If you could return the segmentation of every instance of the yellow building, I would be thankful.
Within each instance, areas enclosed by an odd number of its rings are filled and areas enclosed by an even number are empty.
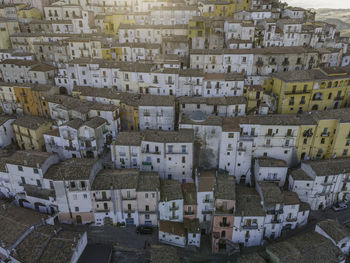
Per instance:
[[[29,115],[41,116],[45,117],[49,117],[50,115],[49,107],[46,98],[51,95],[58,94],[59,92],[59,88],[55,86],[47,85],[41,85],[24,84],[20,85],[14,85],[13,87],[15,94],[16,99],[18,103],[22,106],[24,114]]]
[[[44,138],[43,134],[51,130],[53,122],[49,119],[44,118],[35,116],[28,115],[17,118],[12,124],[13,129],[16,139],[19,148],[23,150],[32,150],[45,151],[45,145]]]
[[[300,115],[300,118],[305,118],[305,124],[300,126],[296,145],[298,152],[298,160],[313,159],[329,159],[337,157],[350,157],[350,109],[336,109],[338,110],[318,111],[319,112],[305,113],[304,115]]]
[[[266,81],[265,89],[273,94],[277,100],[277,113],[288,114],[296,114],[294,113],[316,110],[320,110],[335,109],[345,107],[349,104],[349,98],[348,94],[350,90],[350,69],[339,68],[335,68],[315,69],[309,70],[288,72],[284,72],[273,74],[271,79]]]
[[[244,96],[247,100],[247,111],[248,113],[258,108],[259,108],[260,105],[263,97],[264,91],[263,87],[260,85],[252,85],[248,86],[245,86],[244,89]]]
[[[19,9],[17,12],[17,16],[18,18],[27,19],[41,19],[41,15],[39,10],[35,8],[31,7],[26,7]]]
[[[0,17],[0,49],[10,49],[12,46],[10,38],[11,35],[20,32],[20,29],[18,21],[14,19],[4,18]]]
[[[132,20],[127,19],[127,15],[124,13],[115,13],[111,14],[106,14],[104,18],[104,30],[105,34],[111,34],[115,35],[118,40],[118,30],[119,26],[121,23],[126,24],[134,24],[137,22],[136,21],[132,19]]]
[[[123,92],[122,97],[120,103],[120,117],[121,127],[123,131],[138,131],[139,129],[139,114],[138,110],[139,104],[139,95],[136,94],[124,93]]]

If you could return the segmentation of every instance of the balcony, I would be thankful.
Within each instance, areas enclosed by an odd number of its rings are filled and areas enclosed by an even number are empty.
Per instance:
[[[297,218],[286,218],[286,221],[289,222],[296,222],[297,220]]]
[[[132,209],[126,208],[123,209],[124,213],[134,213],[135,212],[135,208],[130,208]]]
[[[123,200],[136,200],[136,196],[132,196],[126,197],[123,196],[123,198],[122,196]]]
[[[179,210],[179,206],[174,206],[176,207],[171,207],[170,206],[169,211],[174,211]]]
[[[329,137],[330,136],[330,132],[323,132],[322,134],[321,132],[321,137]]]
[[[187,215],[194,215],[194,211],[185,211],[184,214]]]
[[[151,210],[145,211],[147,210],[140,211],[139,209],[138,213],[141,214],[155,214],[158,212],[155,210]]]
[[[246,148],[242,147],[240,147],[236,150],[239,152],[245,152],[246,150]]]
[[[81,136],[80,135],[79,140],[84,141],[94,141],[95,139],[95,137],[87,137]]]
[[[207,198],[203,199],[203,203],[212,203],[213,201],[213,199],[205,199]]]
[[[120,151],[119,156],[124,157],[126,156],[126,153],[125,152],[121,152]]]
[[[344,96],[338,96],[333,99],[336,101],[340,101],[344,99]]]
[[[169,220],[175,220],[179,219],[179,216],[171,216],[170,215]]]
[[[271,210],[267,211],[267,214],[272,215],[283,214],[283,209],[278,209],[280,210]]]
[[[258,224],[252,224],[250,225],[243,225],[242,228],[246,230],[251,230],[258,229]]]
[[[226,208],[226,209],[221,206],[222,207],[216,207],[216,211],[215,209],[216,214],[231,214],[229,215],[233,214],[234,210],[233,208],[230,209]]]
[[[95,197],[95,201],[98,202],[100,202],[111,201],[111,197]]]
[[[152,164],[152,162],[142,162],[142,165],[149,166],[153,165]]]
[[[204,209],[202,210],[202,214],[212,214],[214,210],[213,208],[208,208],[210,209]]]
[[[97,212],[106,213],[110,212],[110,209],[100,208],[96,208],[95,211]]]
[[[230,224],[226,222],[227,223],[221,222],[220,223],[220,227],[230,227]]]
[[[271,219],[271,223],[277,224],[275,223],[281,223],[281,219]]]
[[[334,183],[332,182],[322,182],[321,185],[326,186],[332,185]]]

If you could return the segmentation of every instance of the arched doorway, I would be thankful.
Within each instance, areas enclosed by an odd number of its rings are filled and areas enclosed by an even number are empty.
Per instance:
[[[82,224],[82,217],[79,215],[77,215],[76,218],[76,224]]]
[[[62,95],[67,95],[68,93],[67,89],[64,87],[60,87],[59,89],[59,93]]]
[[[312,106],[312,110],[315,111],[313,110],[318,110],[318,105],[316,104]]]

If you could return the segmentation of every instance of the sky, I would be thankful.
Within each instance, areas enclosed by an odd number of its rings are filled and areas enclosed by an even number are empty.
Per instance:
[[[284,0],[289,4],[294,6],[298,6],[306,8],[335,8],[333,9],[340,8],[350,8],[350,1],[348,0]]]

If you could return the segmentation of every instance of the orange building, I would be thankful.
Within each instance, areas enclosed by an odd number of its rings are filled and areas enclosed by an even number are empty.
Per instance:
[[[31,84],[20,84],[13,86],[14,91],[17,102],[22,106],[23,113],[27,115],[41,116],[46,117],[50,117],[50,114],[47,99],[46,101],[47,96],[53,95],[59,93],[59,88],[54,86],[49,85]]]

